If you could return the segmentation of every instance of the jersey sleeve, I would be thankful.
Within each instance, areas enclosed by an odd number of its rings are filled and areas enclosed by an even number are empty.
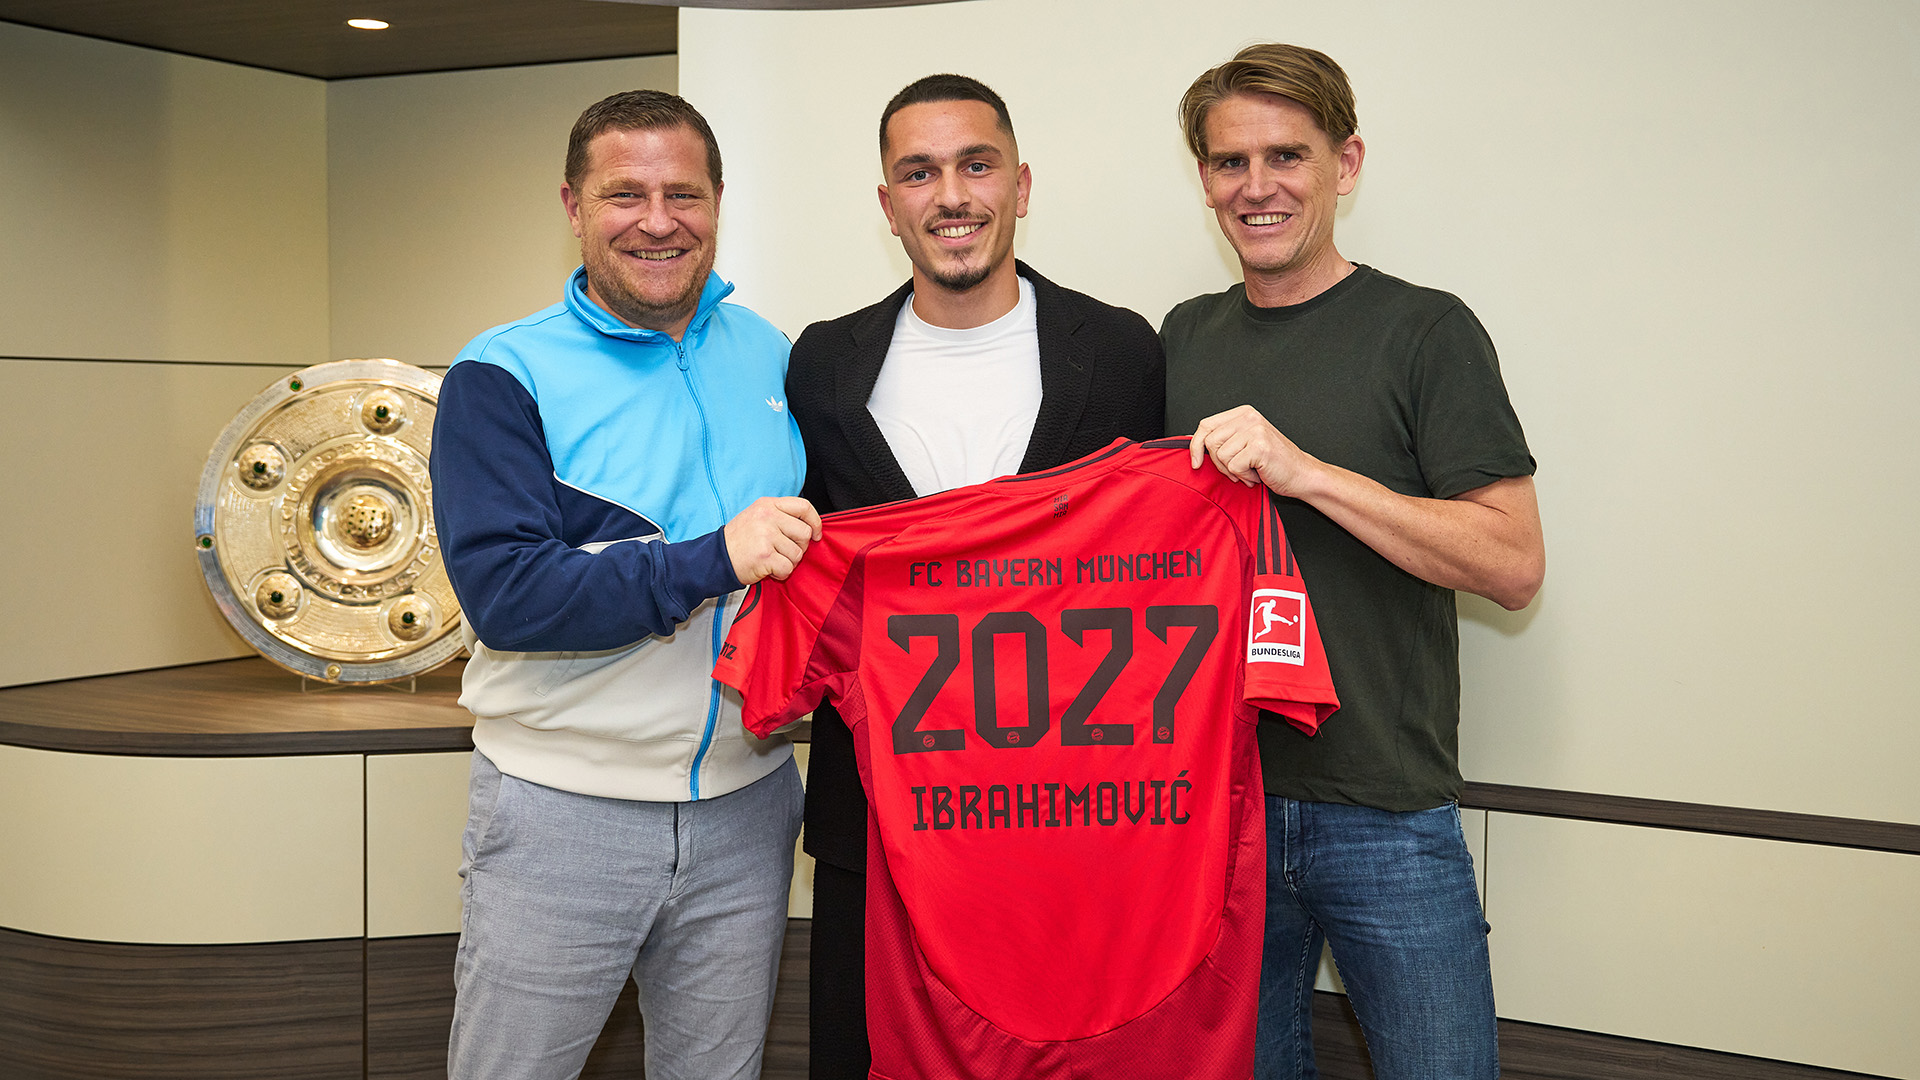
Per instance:
[[[848,589],[849,572],[857,574],[860,561],[832,537],[831,516],[827,517],[827,536],[810,546],[795,571],[784,581],[764,578],[748,591],[714,668],[713,678],[742,692],[744,727],[762,737],[812,712],[826,692],[841,690],[854,669],[858,650],[858,588]]]
[[[1245,663],[1244,698],[1248,703],[1286,718],[1292,725],[1311,736],[1339,706],[1308,593],[1273,502],[1261,488],[1252,494],[1258,499],[1255,560],[1247,607],[1249,616],[1245,634]]]

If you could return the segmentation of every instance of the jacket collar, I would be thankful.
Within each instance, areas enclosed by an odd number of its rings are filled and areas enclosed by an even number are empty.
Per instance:
[[[671,338],[664,332],[629,326],[589,297],[587,293],[587,278],[585,268],[581,265],[569,278],[565,291],[565,302],[571,312],[583,322],[606,336],[629,340],[671,342]],[[685,336],[690,336],[701,329],[723,299],[734,291],[734,285],[710,271]]]
[[[1043,400],[1019,471],[1049,468],[1064,462],[1069,442],[1085,408],[1090,391],[1092,360],[1086,343],[1077,336],[1085,321],[1084,313],[1066,302],[1065,291],[1017,260],[1017,273],[1034,285]],[[913,497],[912,489],[867,406],[890,345],[898,314],[913,293],[911,278],[886,299],[860,313],[847,328],[855,346],[836,367],[836,408],[855,454],[892,500]]]

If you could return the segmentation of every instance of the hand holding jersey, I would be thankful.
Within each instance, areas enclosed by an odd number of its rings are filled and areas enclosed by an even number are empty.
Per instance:
[[[1362,474],[1324,462],[1301,450],[1251,405],[1242,405],[1201,420],[1190,440],[1190,462],[1195,469],[1209,458],[1223,474],[1247,484],[1263,484],[1277,495],[1299,499],[1321,512],[1394,564],[1429,583],[1482,596],[1514,611],[1529,603],[1544,573],[1544,551],[1533,480],[1530,476],[1509,477],[1442,499],[1401,495]]]
[[[821,538],[820,515],[806,499],[797,496],[769,497],[760,497],[723,527],[724,542],[736,576],[744,587],[767,577],[784,580],[798,564],[810,542]]]

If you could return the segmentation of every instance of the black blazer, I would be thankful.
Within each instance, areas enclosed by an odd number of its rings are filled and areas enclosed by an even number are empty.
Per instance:
[[[1094,452],[1117,438],[1145,440],[1164,434],[1164,355],[1155,331],[1139,314],[1054,285],[1020,262],[1016,271],[1034,286],[1043,397],[1020,472],[1048,469]],[[915,492],[866,406],[890,345],[895,321],[912,292],[911,280],[881,302],[841,318],[809,326],[793,346],[786,385],[788,402],[801,431],[808,459],[804,493],[822,513],[914,498]],[[815,858],[851,871],[865,871],[866,801],[858,777],[851,734],[829,703],[815,710],[805,809],[805,850]]]

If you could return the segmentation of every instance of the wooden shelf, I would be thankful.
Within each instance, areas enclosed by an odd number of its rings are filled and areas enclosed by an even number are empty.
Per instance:
[[[456,703],[464,661],[457,660],[418,678],[413,693],[389,686],[328,687],[310,682],[303,693],[301,678],[257,657],[0,689],[0,743],[30,748],[112,754],[179,756],[245,756],[471,750],[472,717]]]

